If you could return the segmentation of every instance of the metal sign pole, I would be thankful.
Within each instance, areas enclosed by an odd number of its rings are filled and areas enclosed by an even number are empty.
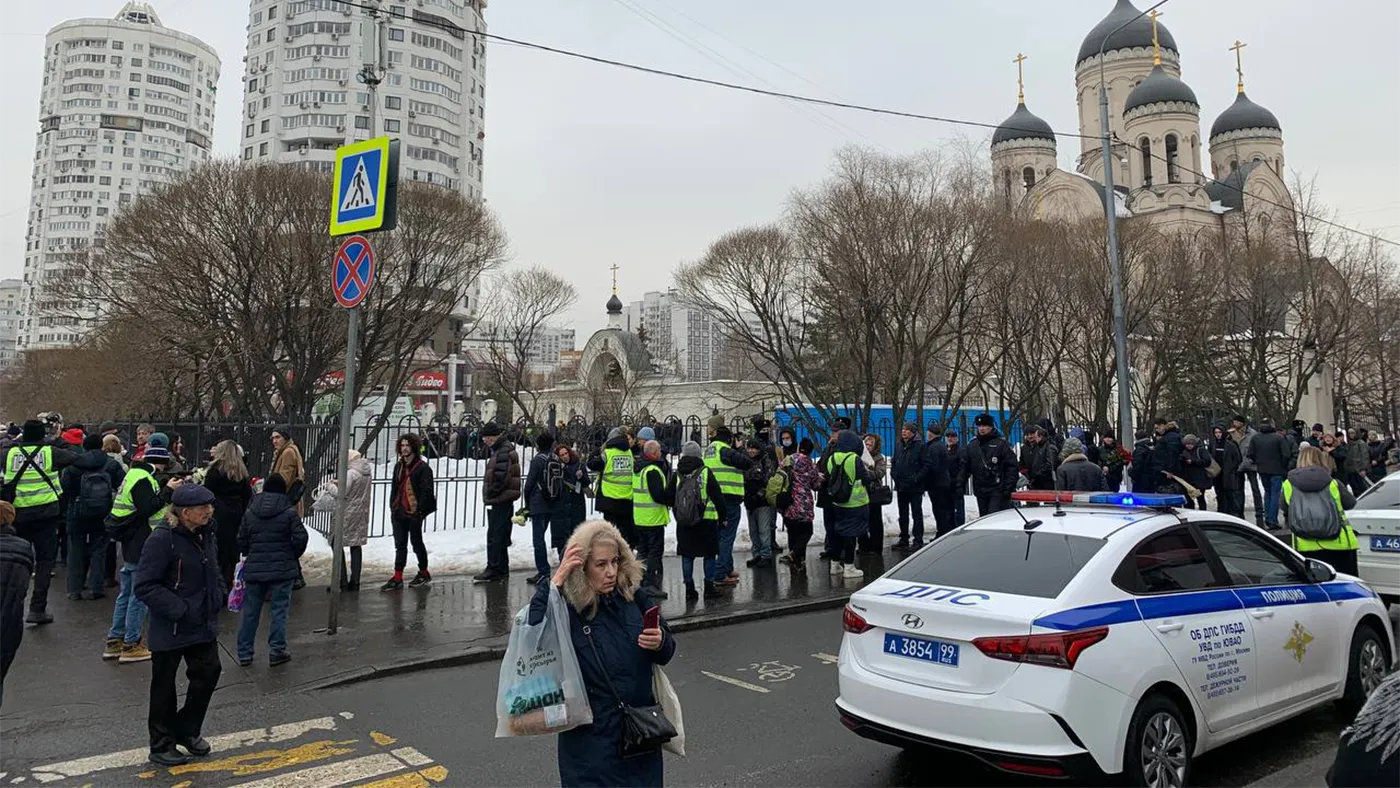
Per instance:
[[[343,392],[341,407],[337,480],[337,498],[332,540],[333,559],[332,563],[331,598],[327,628],[329,634],[336,634],[338,626],[338,618],[342,589],[342,573],[345,526],[348,507],[348,453],[351,448],[355,383],[356,353],[358,342],[360,308],[356,307],[348,310],[347,348]]]

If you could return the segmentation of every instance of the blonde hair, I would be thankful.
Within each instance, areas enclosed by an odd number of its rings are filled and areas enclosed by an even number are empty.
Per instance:
[[[1310,467],[1322,467],[1327,470],[1329,463],[1328,464],[1329,456],[1320,449],[1309,444],[1306,444],[1300,447],[1297,463],[1297,468]],[[1334,463],[1331,469],[1335,469]]]
[[[211,465],[218,467],[223,475],[233,482],[241,482],[247,480],[249,475],[242,454],[240,446],[234,440],[224,440],[213,447],[211,451]]]
[[[102,451],[105,453],[122,453],[124,450],[121,440],[115,435],[108,435],[103,438]]]
[[[618,555],[619,563],[615,589],[629,602],[633,599],[635,590],[640,584],[643,573],[643,567],[616,527],[604,520],[589,520],[579,525],[570,538],[567,547],[582,546],[584,567],[570,574],[563,587],[563,596],[584,619],[591,619],[596,611],[597,594],[588,583],[587,567],[595,547],[602,544],[610,544],[614,546]]]

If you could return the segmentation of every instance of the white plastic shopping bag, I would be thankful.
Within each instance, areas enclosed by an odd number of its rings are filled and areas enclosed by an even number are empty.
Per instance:
[[[546,617],[537,626],[528,624],[529,605],[524,606],[515,616],[506,653],[501,665],[498,687],[496,737],[554,734],[592,723],[593,718],[577,657],[569,633],[567,603],[558,589],[551,582]]]
[[[685,734],[679,698],[665,673],[659,665],[653,665],[653,692],[656,702],[662,706],[665,716],[673,725],[677,733],[675,737],[663,745],[664,750],[683,757],[685,756]]]

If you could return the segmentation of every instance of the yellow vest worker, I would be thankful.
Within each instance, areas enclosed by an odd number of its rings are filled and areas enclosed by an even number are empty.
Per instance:
[[[632,496],[638,556],[645,566],[645,573],[641,585],[643,592],[653,599],[666,599],[669,595],[663,587],[663,558],[669,514],[667,506],[667,473],[661,461],[661,446],[656,440],[648,440],[643,445],[640,470],[636,473]]]

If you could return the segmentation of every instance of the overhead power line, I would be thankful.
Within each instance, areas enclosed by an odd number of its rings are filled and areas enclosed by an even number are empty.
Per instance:
[[[661,77],[790,101],[887,116],[992,130],[1003,128],[1015,131],[1039,132],[1043,130],[1017,128],[996,123],[954,118],[819,98],[708,78],[602,57],[481,31],[469,30],[440,18],[411,18],[401,14],[392,14],[393,17],[407,20],[462,36],[471,35],[497,42]],[[1296,213],[1302,217],[1376,241],[1400,247],[1400,242],[1375,234],[1356,229],[1324,218],[1303,213],[1293,206],[1255,195],[1251,199]],[[1177,168],[1182,172],[1217,182],[1244,194],[1243,188],[1231,185],[1177,163]],[[375,10],[369,4],[355,0],[332,0],[340,5],[367,10]],[[1058,137],[1099,140],[1099,136],[1051,130]],[[1165,162],[1167,158],[1154,153],[1152,157]],[[379,12],[388,14],[387,8]]]

